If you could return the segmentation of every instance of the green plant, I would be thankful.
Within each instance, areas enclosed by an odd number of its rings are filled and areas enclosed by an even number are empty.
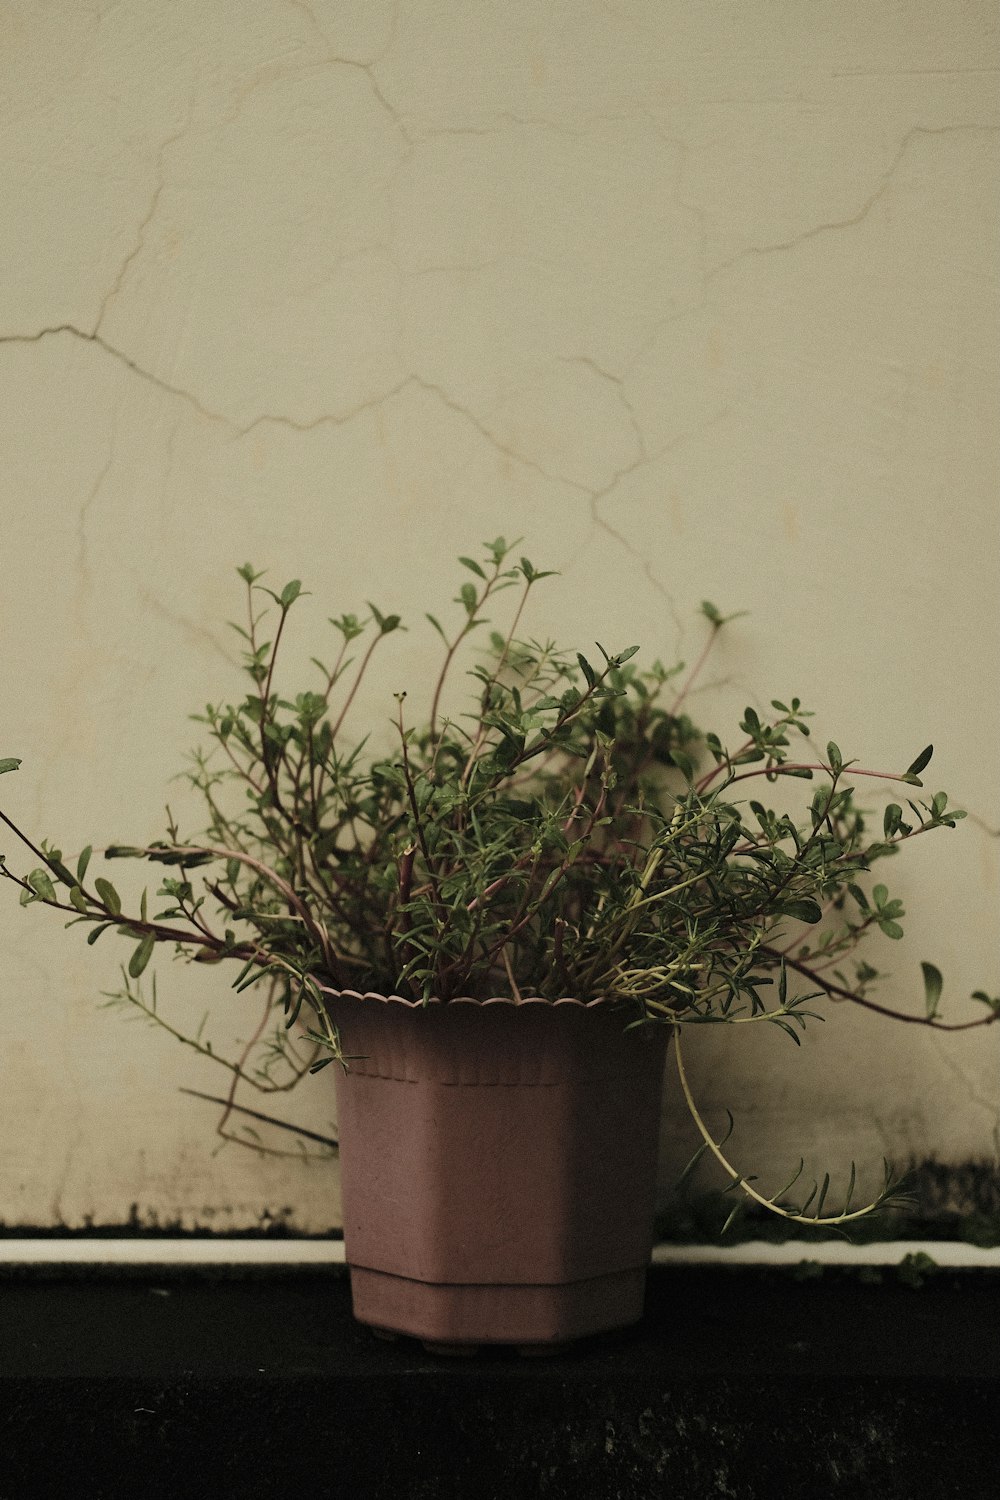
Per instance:
[[[48,905],[88,928],[88,943],[112,929],[134,942],[120,999],[231,1070],[227,1120],[241,1079],[267,1090],[284,1089],[341,1054],[323,994],[345,988],[425,998],[569,995],[620,1002],[625,1023],[671,1025],[680,1082],[705,1145],[749,1198],[797,1221],[839,1223],[868,1211],[850,1207],[855,1173],[840,1213],[824,1214],[829,1178],[797,1204],[784,1192],[765,1198],[730,1164],[698,1114],[685,1073],[680,1030],[690,1024],[773,1024],[797,1042],[815,1000],[834,996],[906,1022],[955,1029],[993,1022],[1000,1000],[977,991],[985,1016],[949,1025],[940,1019],[941,974],[924,963],[924,1015],[901,1014],[871,998],[878,972],[856,954],[867,933],[902,936],[903,904],[865,876],[912,838],[960,820],[945,793],[888,805],[874,836],[853,797],[856,778],[888,780],[919,790],[930,746],[899,774],[857,767],[831,741],[823,756],[808,752],[810,715],[797,698],[773,700],[769,716],[746,708],[735,747],[696,726],[686,709],[689,692],[727,618],[706,602],[707,640],[694,669],[637,664],[635,646],[589,658],[519,634],[528,596],[545,576],[499,537],[478,560],[464,556],[454,629],[426,616],[444,647],[427,715],[415,721],[398,693],[389,750],[347,741],[346,722],[375,651],[402,623],[375,608],[329,620],[338,646],[331,664],[314,657],[317,685],[290,698],[276,687],[276,663],[289,614],[303,596],[298,580],[275,593],[249,564],[238,570],[246,589],[247,622],[237,626],[249,687],[238,701],[210,703],[199,716],[211,746],[194,750],[185,777],[208,811],[203,833],[184,839],[168,809],[167,837],[147,847],[108,846],[105,858],[135,857],[167,868],[151,915],[146,891],[132,913],[108,878],[89,880],[90,847],[69,867],[54,844],[32,842],[4,812],[0,816],[38,861],[24,876],[0,863],[24,904]],[[138,984],[158,942],[190,961],[234,961],[237,990],[268,981],[267,1003],[254,1043],[281,1012],[261,1068],[220,1058],[206,1041],[177,1031]],[[500,592],[514,588],[519,596],[507,631],[491,632],[474,658],[472,706],[452,719],[441,709],[449,675]],[[787,783],[816,782],[797,810],[779,810],[746,793]],[[895,1187],[887,1167],[882,1202]]]

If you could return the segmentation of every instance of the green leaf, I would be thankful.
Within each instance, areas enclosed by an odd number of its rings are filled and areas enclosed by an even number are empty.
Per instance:
[[[694,760],[687,754],[677,749],[673,749],[670,753],[673,762],[688,782],[693,782],[696,768]]]
[[[143,938],[131,956],[128,966],[128,974],[135,979],[141,975],[147,966],[155,946],[155,935],[149,932]]]
[[[367,601],[373,617],[378,625],[381,634],[387,634],[399,628],[401,617],[396,615],[383,616],[379,610],[371,602]]]
[[[39,898],[49,902],[55,902],[57,898],[52,882],[47,872],[40,868],[28,875],[27,881]]]
[[[682,1172],[673,1185],[674,1191],[679,1192],[686,1184],[697,1168],[708,1149],[707,1141],[699,1147],[687,1164]]]
[[[289,582],[282,591],[280,597],[280,603],[283,609],[287,609],[295,600],[299,595],[301,591],[301,581],[296,579]]]
[[[486,574],[480,565],[471,558],[460,556],[457,561],[485,581]]]
[[[49,866],[61,882],[71,888],[77,883],[72,874],[62,862],[60,854],[56,851],[49,854]]]
[[[577,652],[577,661],[590,688],[595,687],[598,680],[597,675],[592,666],[582,654]]]
[[[925,995],[926,1013],[928,1019],[932,1019],[937,1015],[940,998],[943,986],[943,978],[939,969],[934,965],[928,962],[921,962],[921,968],[923,975]]]
[[[723,622],[723,618],[716,606],[709,601],[703,600],[700,606],[701,613],[705,615],[713,625],[720,626]]]
[[[93,945],[103,932],[115,924],[108,922],[103,922],[92,930],[87,938],[88,945]]]
[[[69,898],[71,903],[80,911],[85,913],[89,910],[87,902],[81,889],[77,884],[71,889]]]
[[[836,776],[843,768],[843,761],[841,751],[834,741],[830,741],[827,747],[827,758],[832,772]]]
[[[881,931],[888,937],[895,940],[901,939],[904,935],[903,928],[895,921],[887,918],[879,921],[878,925]]]
[[[467,583],[461,586],[459,593],[460,601],[466,610],[467,614],[471,617],[475,612],[478,601],[478,596],[474,585]]]
[[[842,1213],[847,1214],[850,1210],[851,1203],[853,1199],[856,1181],[856,1163],[852,1160],[850,1166],[850,1174],[849,1181],[842,1210]]]
[[[817,924],[822,918],[822,911],[818,903],[809,897],[781,903],[780,914],[811,924]]]
[[[885,808],[883,823],[884,836],[887,840],[899,830],[902,820],[902,808],[897,804],[891,803]]]
[[[14,758],[5,758],[0,760],[0,774],[13,771],[19,768],[22,759]]]
[[[541,571],[536,569],[527,558],[521,557],[520,570],[528,583],[530,584],[548,577],[557,575],[556,570],[547,570]]]
[[[78,859],[77,866],[77,874],[78,882],[82,885],[92,854],[92,848],[89,844],[81,853]]]
[[[822,1212],[830,1185],[830,1173],[825,1173],[814,1213],[815,1220],[819,1221],[822,1216]]]
[[[904,777],[914,777],[919,775],[931,760],[933,753],[933,745],[928,745],[916,758],[907,769]]]
[[[97,877],[95,881],[95,887],[105,906],[116,917],[120,916],[122,908],[120,898],[115,888],[109,881],[102,877]]]

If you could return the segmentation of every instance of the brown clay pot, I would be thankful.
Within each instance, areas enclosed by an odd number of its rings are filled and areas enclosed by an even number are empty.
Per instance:
[[[414,1003],[403,999],[345,992],[328,1000],[349,1064],[336,1073],[345,1239],[355,1317],[377,1329],[407,1333],[441,1345],[558,1343],[635,1322],[641,1315],[651,1244],[661,1092],[667,1030],[656,1025],[625,1031],[627,1016],[605,1002],[503,1000]]]

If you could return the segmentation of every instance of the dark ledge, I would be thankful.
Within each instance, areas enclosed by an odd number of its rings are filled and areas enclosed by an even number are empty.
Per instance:
[[[1000,1273],[928,1271],[924,1279],[816,1268],[795,1272],[674,1268],[652,1272],[646,1320],[634,1331],[590,1340],[561,1355],[537,1360],[492,1350],[472,1359],[435,1358],[414,1342],[381,1343],[351,1320],[346,1278],[334,1271],[69,1273],[8,1274],[0,1284],[0,1500],[73,1494],[81,1500],[186,1496],[459,1497],[463,1500],[669,1496],[768,1500],[779,1494],[914,1500],[993,1498],[997,1492],[996,1432],[1000,1423]]]

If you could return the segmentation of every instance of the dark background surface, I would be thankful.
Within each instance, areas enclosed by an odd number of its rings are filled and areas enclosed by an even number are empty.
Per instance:
[[[532,1360],[499,1348],[466,1359],[432,1355],[413,1340],[383,1343],[352,1321],[346,1276],[335,1270],[13,1270],[0,1282],[0,1500],[66,1494],[102,1500],[131,1495],[414,1497],[732,1497],[747,1500],[793,1495],[986,1500],[1000,1495],[1000,1272],[915,1268],[859,1273],[804,1264],[793,1271],[673,1268],[651,1272],[646,1319],[636,1329],[588,1340],[560,1354]]]

